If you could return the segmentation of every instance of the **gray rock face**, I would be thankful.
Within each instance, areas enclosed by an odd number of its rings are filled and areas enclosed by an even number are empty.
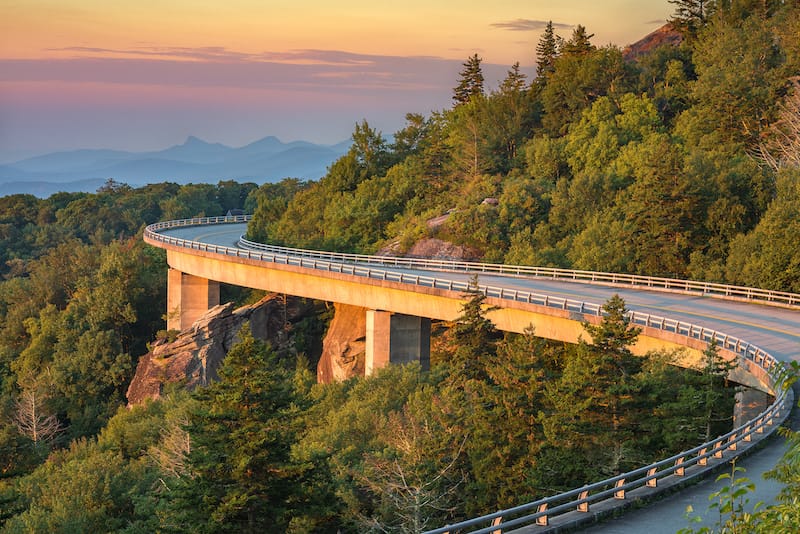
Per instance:
[[[154,342],[149,353],[140,358],[135,375],[127,391],[128,405],[138,404],[147,399],[159,398],[166,383],[183,383],[188,388],[205,385],[218,378],[217,371],[226,354],[237,341],[239,332],[243,324],[249,321],[254,337],[268,341],[277,349],[286,343],[286,325],[310,313],[311,305],[302,299],[281,296],[272,294],[265,297],[255,304],[234,309],[233,303],[223,304],[210,309],[189,328],[184,330],[172,342],[165,339]]]
[[[355,376],[364,376],[365,366],[366,308],[342,304],[335,304],[335,314],[324,339],[322,355],[317,368],[317,382],[322,383],[328,383],[345,380]]]

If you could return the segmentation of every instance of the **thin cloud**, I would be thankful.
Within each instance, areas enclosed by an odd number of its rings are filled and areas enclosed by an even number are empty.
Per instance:
[[[101,56],[106,57],[131,58],[156,58],[173,60],[178,59],[200,61],[246,61],[254,59],[255,55],[228,50],[223,47],[158,47],[154,46],[131,49],[116,49],[92,47],[71,46],[73,47],[52,48],[47,51],[60,52],[71,52],[76,54],[72,57],[80,58]]]
[[[545,29],[549,22],[540,20],[524,19],[519,18],[511,21],[500,22],[489,24],[492,27],[509,31],[537,31]],[[553,27],[557,29],[570,29],[575,25],[554,22]]]
[[[48,51],[73,53],[71,59],[139,59],[220,63],[267,63],[297,65],[321,65],[345,67],[350,66],[365,66],[376,65],[389,59],[402,59],[404,56],[380,56],[354,53],[336,50],[303,49],[278,52],[268,51],[257,53],[240,52],[221,47],[163,47],[151,46],[129,49],[118,49],[74,46],[61,48],[48,49]],[[443,59],[432,56],[413,56],[413,60],[440,61]]]
[[[192,54],[192,61],[155,53],[145,57],[133,57],[122,55],[105,55],[103,49],[80,49],[80,53],[89,53],[93,55],[79,57],[21,60],[0,60],[0,83],[48,82],[117,84],[122,86],[219,87],[266,89],[283,89],[315,87],[319,91],[389,88],[399,91],[421,91],[449,85],[456,76],[461,65],[460,61],[429,57],[370,56],[332,50],[307,50],[282,53],[255,54],[246,58],[227,56],[226,60],[196,60],[200,55]]]

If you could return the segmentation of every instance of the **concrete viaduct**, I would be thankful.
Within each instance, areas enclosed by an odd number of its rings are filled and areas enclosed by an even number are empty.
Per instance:
[[[743,430],[733,434],[733,442],[720,441],[715,450],[710,444],[690,462],[682,458],[679,465],[690,464],[706,469],[708,457],[722,458],[721,450],[736,450],[736,443],[773,429],[776,419],[787,417],[792,392],[782,387],[782,361],[798,358],[797,343],[800,337],[800,295],[713,284],[615,274],[470,263],[337,254],[284,248],[250,242],[240,236],[246,233],[246,217],[233,217],[171,221],[148,226],[143,237],[147,243],[167,250],[168,276],[167,322],[170,329],[185,329],[218,301],[220,282],[367,308],[366,366],[367,375],[388,364],[415,360],[428,367],[430,319],[451,321],[460,316],[471,277],[477,274],[480,291],[487,295],[488,316],[499,330],[521,332],[532,325],[537,336],[569,342],[587,337],[581,323],[601,321],[601,306],[614,292],[622,296],[631,312],[631,321],[643,329],[632,352],[642,354],[655,349],[681,349],[683,356],[680,365],[693,366],[711,340],[716,341],[723,356],[739,363],[731,378],[776,399],[761,415],[761,423],[748,426],[746,439]],[[558,503],[553,500],[537,504],[529,518],[534,533],[556,521],[548,510]],[[499,512],[474,521],[489,521],[501,527],[511,514]],[[685,468],[664,469],[664,477],[685,476]],[[659,477],[654,471],[642,479],[642,487]],[[502,531],[516,525],[530,524],[513,520]],[[584,494],[585,510],[589,509],[590,496]]]

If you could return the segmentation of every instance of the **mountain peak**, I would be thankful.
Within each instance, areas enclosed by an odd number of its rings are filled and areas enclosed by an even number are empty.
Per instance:
[[[635,60],[650,51],[662,45],[667,44],[674,46],[678,46],[683,40],[683,36],[681,32],[674,27],[672,23],[667,23],[638,41],[626,47],[623,51],[623,56],[628,60]]]
[[[185,141],[182,146],[197,145],[207,145],[211,143],[209,143],[195,136],[191,135],[190,134]]]

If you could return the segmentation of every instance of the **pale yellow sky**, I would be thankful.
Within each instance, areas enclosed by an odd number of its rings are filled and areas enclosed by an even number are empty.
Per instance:
[[[568,39],[576,23],[586,26],[595,45],[615,44],[624,47],[661,26],[674,10],[667,0],[406,0],[399,2],[356,0],[37,0],[0,0],[0,163],[34,153],[75,148],[157,149],[183,141],[189,134],[238,147],[266,135],[334,144],[348,138],[356,122],[365,119],[387,135],[402,127],[406,112],[428,114],[448,107],[463,61],[474,53],[481,55],[488,91],[495,87],[515,61],[531,79],[535,74],[535,48],[545,24],[552,19],[558,34]]]
[[[303,0],[143,0],[119,2],[104,0],[3,0],[0,21],[0,57],[9,58],[63,57],[66,53],[57,50],[76,47],[133,51],[151,47],[180,48],[220,47],[230,51],[255,54],[309,49],[336,50],[377,55],[426,56],[460,59],[476,51],[489,63],[533,63],[531,48],[538,40],[540,29],[511,31],[502,25],[522,21],[522,28],[535,28],[535,21],[568,25],[582,24],[595,34],[595,44],[629,44],[661,25],[673,10],[667,0],[565,0],[558,2],[539,0],[461,0],[457,1],[409,0],[402,2]],[[561,33],[568,37],[570,30],[562,28]]]

